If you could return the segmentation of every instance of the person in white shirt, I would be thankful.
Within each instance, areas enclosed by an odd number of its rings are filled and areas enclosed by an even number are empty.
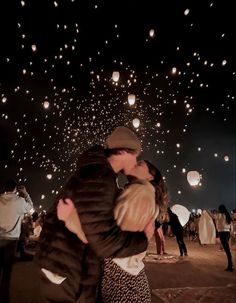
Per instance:
[[[227,209],[226,209],[225,205],[220,205],[218,209],[220,211],[219,212],[216,217],[216,227],[219,234],[219,237],[222,245],[227,257],[228,265],[226,269],[224,270],[228,271],[233,272],[234,268],[233,266],[232,257],[229,244],[230,236],[231,223],[232,221],[231,217]]]
[[[11,274],[13,264],[15,255],[16,246],[20,235],[21,229],[21,221],[25,213],[30,211],[33,207],[32,201],[24,186],[17,187],[17,183],[13,180],[8,180],[5,185],[5,193],[0,195],[0,303],[8,303],[10,299],[9,297],[9,293]]]

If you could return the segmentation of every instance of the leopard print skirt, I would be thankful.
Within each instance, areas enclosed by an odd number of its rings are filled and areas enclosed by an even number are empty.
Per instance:
[[[129,273],[123,270],[115,263],[110,259],[106,259],[104,265],[104,273],[102,279],[101,288],[101,292],[103,303],[151,303],[151,295],[148,281],[144,269],[136,276],[132,275]]]

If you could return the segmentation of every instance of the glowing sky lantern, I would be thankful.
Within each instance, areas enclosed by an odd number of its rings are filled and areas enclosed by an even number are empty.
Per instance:
[[[200,215],[201,215],[202,211],[201,209],[197,209],[197,214]]]
[[[172,212],[176,214],[177,215],[180,222],[183,227],[189,220],[190,214],[191,213],[185,206],[178,204],[176,204],[171,207]]]
[[[187,174],[187,179],[190,185],[193,186],[197,186],[199,183],[201,179],[201,178],[200,174],[196,171],[189,171]]]
[[[189,9],[185,9],[184,14],[185,16],[189,14],[190,10]]]
[[[171,71],[173,73],[171,74],[176,74],[177,70],[176,66],[175,68],[174,66]]]
[[[2,103],[6,103],[7,99],[8,98],[4,97],[2,99]]]
[[[224,156],[224,159],[227,163],[229,160],[229,156]]]
[[[134,118],[132,122],[134,127],[137,128],[140,126],[140,120],[137,118],[135,118],[135,120]]]
[[[48,109],[50,104],[49,103],[48,101],[44,101],[43,104],[44,108],[47,109]]]
[[[155,30],[153,29],[152,28],[149,32],[149,35],[152,39],[155,35]]]
[[[120,73],[118,71],[114,71],[112,74],[112,78],[114,82],[118,82],[119,81]]]
[[[136,98],[134,94],[129,94],[128,97],[128,101],[129,105],[134,105],[135,103]]]
[[[32,45],[31,48],[34,53],[35,51],[36,53],[37,49],[36,45]]]
[[[47,179],[50,179],[48,180],[52,179],[52,174],[47,174],[46,178],[47,176]]]

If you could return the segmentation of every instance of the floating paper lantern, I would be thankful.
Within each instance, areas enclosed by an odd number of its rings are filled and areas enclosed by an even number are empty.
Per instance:
[[[227,163],[229,160],[229,156],[224,156],[224,159]]]
[[[7,102],[7,98],[5,97],[2,98],[2,103],[6,103]]]
[[[176,74],[177,70],[176,66],[175,68],[174,66],[171,71],[173,73],[171,74]]]
[[[137,128],[140,126],[140,120],[138,118],[134,118],[136,119],[133,119],[133,125],[136,129]]]
[[[189,14],[190,10],[189,9],[185,9],[184,14],[186,16]]]
[[[134,94],[129,94],[128,97],[128,101],[129,105],[134,105],[135,103],[136,98]]]
[[[114,71],[112,74],[112,78],[114,82],[118,82],[119,81],[120,73],[118,71]]]
[[[171,207],[172,212],[176,214],[177,215],[180,222],[183,227],[189,220],[190,214],[191,213],[185,206],[178,204],[176,204]]]
[[[201,209],[197,209],[197,214],[200,215],[202,214],[202,210]]]
[[[52,174],[47,174],[46,178],[47,176],[47,179],[50,179],[48,180],[52,179]]]
[[[36,53],[37,49],[36,45],[32,45],[31,48],[34,53],[35,51]]]
[[[50,104],[49,103],[48,101],[44,101],[43,104],[44,108],[47,109],[48,109]]]
[[[153,29],[152,28],[149,32],[149,35],[152,39],[155,35],[155,30]]]
[[[193,186],[197,186],[199,183],[201,179],[201,178],[200,174],[196,171],[189,171],[187,174],[187,179],[190,185]]]

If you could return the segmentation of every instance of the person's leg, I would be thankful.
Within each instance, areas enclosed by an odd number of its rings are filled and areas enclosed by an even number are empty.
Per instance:
[[[10,288],[11,274],[14,261],[17,242],[18,241],[12,240],[2,240],[1,251],[1,262],[0,260],[1,265],[1,269],[2,275],[1,274],[0,293],[0,303],[4,302],[5,303],[11,302],[10,301]]]
[[[167,253],[165,251],[165,239],[162,226],[160,228],[159,236],[160,234],[161,242],[161,249],[163,254]]]
[[[155,236],[156,248],[157,254],[161,254],[162,253],[161,240],[159,232],[159,227],[155,232]]]
[[[231,252],[229,246],[230,232],[219,232],[220,240],[222,244],[224,250],[226,254],[228,262],[228,267],[226,268],[230,270],[233,269],[232,257]]]
[[[179,248],[180,254],[180,256],[183,256],[183,251],[181,243],[180,235],[178,234],[176,234],[176,240]]]
[[[183,255],[183,252],[186,256],[187,254],[187,250],[186,246],[184,242],[183,235],[184,234],[180,232],[179,234],[178,232],[178,243],[180,247],[180,251],[181,253],[179,254]]]

